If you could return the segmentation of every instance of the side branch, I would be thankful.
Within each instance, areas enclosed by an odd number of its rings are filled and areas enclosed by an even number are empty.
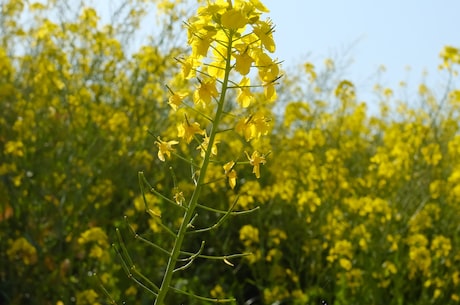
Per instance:
[[[235,302],[236,300],[237,299],[231,298],[225,298],[227,299],[221,298],[223,299],[205,297],[201,296],[182,290],[179,289],[172,286],[169,286],[170,289],[175,292],[178,293],[186,295],[190,297],[192,297],[198,300],[216,303],[224,303]]]
[[[191,256],[185,259],[180,259],[177,261],[188,261],[188,263],[183,266],[177,268],[172,271],[175,272],[183,270],[184,270],[191,266],[191,265],[194,261],[201,253],[203,251],[205,242],[203,240],[200,247],[200,248],[197,253],[190,255]]]

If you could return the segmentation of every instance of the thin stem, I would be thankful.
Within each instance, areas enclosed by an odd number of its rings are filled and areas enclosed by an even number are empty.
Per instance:
[[[226,213],[213,225],[209,227],[201,229],[197,229],[193,231],[187,232],[190,233],[199,233],[209,231],[215,229],[221,225],[231,214],[231,213],[236,205],[239,197],[237,197],[234,201],[232,205]]]
[[[222,210],[216,209],[200,204],[196,205],[201,209],[213,212],[223,214],[225,214],[229,211],[227,210]],[[235,215],[241,215],[251,213],[256,211],[261,208],[258,206],[254,208],[249,210],[235,211],[230,212],[230,215],[234,216]]]
[[[235,299],[233,298],[224,299],[212,298],[205,297],[201,296],[178,289],[174,287],[168,287],[178,293],[186,295],[202,301],[218,303],[222,303],[235,302]]]
[[[204,159],[200,168],[200,174],[197,181],[196,186],[190,200],[187,210],[186,210],[173,247],[168,262],[158,295],[154,303],[156,305],[163,305],[166,296],[170,288],[173,274],[178,258],[181,253],[182,244],[189,224],[194,214],[194,211],[197,206],[201,191],[203,189],[208,167],[211,158],[212,148],[214,144],[219,125],[223,112],[231,69],[232,33],[229,33],[227,49],[226,66],[223,82],[222,83],[221,92],[218,103],[209,138],[208,149],[206,150]]]
[[[174,206],[182,209],[186,209],[186,208],[182,206],[177,204],[176,202],[163,195],[163,194],[159,192],[149,183],[145,177],[144,173],[142,171],[138,172],[139,183],[146,211],[150,210],[145,194],[145,189],[143,183],[145,183],[149,188],[150,192],[154,194],[163,199]]]

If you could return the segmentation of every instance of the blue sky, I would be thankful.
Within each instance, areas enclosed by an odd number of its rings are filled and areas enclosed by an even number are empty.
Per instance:
[[[271,10],[267,16],[271,18],[276,26],[275,39],[277,46],[276,56],[284,62],[283,67],[288,68],[309,61],[318,66],[323,64],[325,58],[340,59],[345,57],[353,60],[342,75],[356,84],[359,98],[371,102],[373,88],[375,83],[390,87],[397,92],[399,81],[405,81],[408,85],[408,91],[415,92],[419,83],[423,80],[431,87],[440,89],[439,95],[443,94],[442,89],[446,79],[446,73],[438,72],[438,66],[441,62],[439,54],[445,44],[460,47],[460,0],[313,0],[260,0]],[[110,7],[117,7],[116,3],[123,0],[95,0],[103,15],[110,14]],[[146,25],[140,36],[151,34],[154,11],[151,17],[147,17],[142,25]],[[386,71],[378,80],[375,76],[381,64],[386,67]],[[460,88],[459,77],[454,85]],[[423,76],[426,70],[429,76]],[[408,72],[407,67],[411,68]]]
[[[371,91],[374,84],[368,80],[378,69],[381,64],[387,67],[382,79],[383,84],[395,88],[401,80],[416,85],[421,81],[423,72],[428,70],[427,83],[433,86],[442,86],[446,74],[440,73],[437,68],[440,63],[439,54],[445,44],[460,47],[460,0],[387,0],[383,1],[371,0],[266,0],[262,1],[270,10],[269,16],[276,25],[275,39],[277,43],[277,56],[280,60],[284,59],[287,66],[309,60],[320,66],[326,57],[336,58],[344,55],[347,51],[353,62],[345,72],[345,76],[357,84],[359,90],[365,95]],[[412,67],[408,73],[406,66]]]

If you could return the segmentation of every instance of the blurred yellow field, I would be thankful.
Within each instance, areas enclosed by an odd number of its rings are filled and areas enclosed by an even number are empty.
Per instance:
[[[272,35],[274,27],[261,0],[201,1],[198,10],[190,13],[181,1],[158,1],[158,35],[134,52],[127,51],[148,5],[145,1],[127,1],[109,25],[100,23],[97,11],[86,5],[68,11],[64,0],[46,4],[11,0],[2,2],[0,41],[0,304],[206,304],[211,303],[248,304],[411,305],[460,304],[460,87],[447,81],[443,88],[432,88],[423,83],[411,95],[417,101],[401,99],[394,88],[375,85],[379,111],[369,111],[369,104],[356,98],[360,89],[351,80],[340,77],[332,58],[323,63],[306,62],[296,71],[284,71],[273,54],[276,43]],[[460,48],[440,47],[440,66],[444,77],[455,76],[460,63]]]

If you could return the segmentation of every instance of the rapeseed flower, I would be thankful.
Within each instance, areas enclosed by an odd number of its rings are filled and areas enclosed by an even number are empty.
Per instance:
[[[4,148],[4,153],[8,155],[8,154],[13,156],[22,157],[24,156],[24,153],[25,149],[24,144],[20,141],[7,141]]]
[[[237,174],[235,170],[234,171],[235,162],[233,161],[229,161],[231,162],[227,162],[223,167],[225,174],[228,178],[229,186],[230,184],[231,189],[234,189],[236,185],[237,181]]]
[[[243,118],[238,121],[235,127],[235,131],[242,135],[248,141],[259,138],[263,135],[265,135],[268,133],[270,126],[269,122],[270,120],[261,113],[257,112],[256,114],[253,114],[246,118]]]
[[[240,229],[239,233],[239,237],[246,247],[250,247],[251,245],[255,245],[259,243],[259,229],[253,226],[249,225],[245,225]]]
[[[189,123],[187,119],[185,121],[177,126],[178,132],[178,136],[179,138],[183,138],[186,142],[186,143],[190,143],[193,138],[196,134],[200,135],[204,135],[205,131],[200,128],[200,124],[197,122]]]
[[[172,94],[169,98],[168,104],[169,104],[174,111],[178,111],[177,110],[182,103],[183,99],[188,96],[188,93],[184,92],[179,92]]]
[[[12,242],[8,249],[6,253],[11,261],[18,259],[22,261],[25,265],[32,265],[36,263],[38,258],[36,249],[25,237],[20,237]]]
[[[164,162],[165,160],[165,156],[169,157],[167,158],[171,157],[171,152],[175,151],[174,150],[173,145],[177,145],[179,142],[174,140],[168,141],[162,141],[160,137],[156,138],[158,139],[155,143],[158,147],[158,159]]]
[[[250,104],[254,102],[255,98],[250,90],[250,79],[246,77],[243,77],[238,86],[239,90],[238,97],[237,95],[237,100],[240,106],[244,108],[247,108]]]
[[[212,78],[208,78],[210,79],[201,80],[199,85],[195,91],[193,97],[195,104],[201,104],[205,107],[206,106],[211,102],[213,98],[217,98],[219,94],[216,87],[216,80]]]
[[[231,30],[237,30],[246,26],[248,22],[248,20],[244,13],[241,9],[237,9],[233,8],[232,9],[226,10],[221,16],[221,20],[222,26]]]
[[[258,36],[258,37],[262,43],[262,44],[269,52],[273,53],[275,50],[275,45],[273,37],[274,28],[272,22],[269,20],[265,21],[259,21],[253,30],[254,34]]]
[[[204,159],[207,149],[208,151],[209,139],[205,131],[204,135],[203,140],[201,144],[197,146],[197,150],[200,150],[200,154]],[[211,155],[217,156],[218,151],[217,146],[217,144],[220,142],[217,140],[215,140],[211,149]]]
[[[438,236],[435,236],[431,243],[431,250],[434,254],[434,258],[438,259],[442,258],[446,259],[451,252],[452,250],[452,244],[450,239],[446,237],[441,235],[436,235]]]
[[[77,293],[76,296],[76,305],[100,305],[100,304],[97,300],[99,296],[93,289],[88,289],[90,290],[85,290]]]
[[[108,245],[108,238],[105,232],[102,228],[98,227],[94,227],[87,230],[80,234],[80,236],[78,239],[78,243],[82,245],[85,244],[89,243],[93,243],[93,242],[99,245],[107,247]]]
[[[441,53],[440,52],[440,56],[443,60],[443,64],[440,68],[450,68],[452,64],[460,64],[460,49],[456,48],[452,46],[445,46]]]
[[[258,151],[254,151],[251,156],[246,152],[245,152],[248,159],[249,159],[250,163],[253,167],[253,173],[255,174],[256,178],[260,178],[260,164],[265,164],[266,162],[265,156],[261,155]]]

